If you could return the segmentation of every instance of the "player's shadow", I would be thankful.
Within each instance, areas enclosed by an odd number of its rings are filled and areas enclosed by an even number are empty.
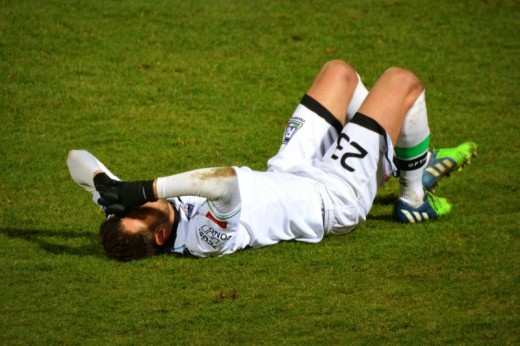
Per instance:
[[[398,197],[395,193],[388,193],[386,194],[378,194],[374,201],[374,205],[377,204],[381,206],[388,207],[393,206]],[[367,220],[373,220],[393,222],[393,218],[390,208],[388,213],[380,214],[375,214],[374,212],[370,212],[367,216]]]
[[[10,238],[15,238],[22,239],[37,245],[44,250],[50,253],[58,255],[66,254],[78,256],[91,256],[102,257],[103,255],[98,241],[96,235],[85,231],[61,231],[45,230],[27,229],[5,228],[1,228],[0,233],[5,235]],[[69,244],[64,243],[73,243],[73,245]]]
[[[377,195],[374,201],[374,204],[387,205],[393,205],[398,198],[399,197],[395,194],[386,194],[384,195]]]

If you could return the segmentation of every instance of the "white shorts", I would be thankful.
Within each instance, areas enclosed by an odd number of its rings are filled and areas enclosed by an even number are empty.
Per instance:
[[[364,220],[371,208],[379,187],[392,175],[396,175],[397,171],[393,163],[393,148],[390,138],[383,128],[370,118],[359,113],[343,128],[330,112],[313,99],[306,95],[296,109],[291,119],[287,122],[282,145],[278,153],[268,161],[268,170],[295,174],[310,177],[322,183],[323,210],[325,235],[332,234],[343,234],[352,230],[360,221]]]

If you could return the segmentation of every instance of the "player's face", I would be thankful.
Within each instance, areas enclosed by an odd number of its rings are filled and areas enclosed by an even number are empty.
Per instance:
[[[152,232],[161,225],[166,224],[168,225],[172,221],[173,212],[169,203],[165,200],[159,200],[155,202],[148,202],[130,213],[121,219],[122,224],[126,231],[130,233],[134,233],[142,231],[148,231]]]

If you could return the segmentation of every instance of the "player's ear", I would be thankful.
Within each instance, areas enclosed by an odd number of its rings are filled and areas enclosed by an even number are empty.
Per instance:
[[[159,226],[156,230],[154,234],[154,236],[156,244],[160,246],[164,244],[168,239],[168,228],[165,226]]]

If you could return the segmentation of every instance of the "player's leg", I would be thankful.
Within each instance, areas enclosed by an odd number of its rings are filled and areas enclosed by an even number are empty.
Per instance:
[[[286,124],[282,145],[278,153],[268,161],[270,171],[285,171],[303,161],[323,156],[328,148],[335,142],[345,123],[346,115],[351,118],[363,101],[367,93],[356,72],[351,66],[341,60],[333,60],[324,65],[306,94],[303,98],[290,119]]]
[[[400,197],[408,203],[415,207],[422,205],[424,198],[424,190],[422,184],[422,175],[426,164],[430,137],[424,93],[424,89],[419,79],[412,73],[400,68],[393,68],[386,71],[378,81],[360,109],[361,114],[367,114],[379,123],[389,134],[395,147],[397,165],[400,172]]]
[[[445,199],[438,198],[430,194],[426,195],[422,182],[423,173],[426,166],[430,134],[428,124],[426,106],[424,96],[424,88],[418,78],[410,72],[399,68],[393,68],[386,71],[376,84],[360,109],[360,113],[366,114],[379,123],[387,132],[395,145],[396,160],[400,173],[400,197],[396,203],[394,210],[394,216],[397,220],[407,222],[415,222],[437,217],[450,211],[451,207]]]
[[[424,201],[424,188],[431,191],[440,179],[463,166],[476,152],[476,144],[472,142],[465,143],[455,148],[438,150],[429,153],[430,141],[430,136],[424,90],[418,78],[410,72],[396,68],[388,70],[371,92],[371,98],[380,97],[376,101],[367,103],[366,107],[370,107],[388,104],[388,93],[376,94],[378,88],[385,89],[394,89],[396,84],[403,87],[403,95],[407,95],[406,87],[412,90],[406,97],[407,101],[401,107],[407,108],[411,99],[415,100],[406,113],[401,127],[396,141],[395,138],[398,126],[393,126],[393,140],[395,144],[395,154],[398,168],[400,172],[400,197],[406,203],[418,208]],[[384,114],[378,110],[365,109],[361,113],[365,111],[369,114]],[[401,102],[397,96],[393,102]],[[394,109],[400,109],[397,105]],[[403,80],[402,84],[399,80]]]
[[[332,114],[343,127],[346,123],[346,119],[351,119],[358,110],[368,93],[359,76],[354,68],[346,62],[339,60],[332,60],[325,64],[306,94],[310,96],[331,112]]]

